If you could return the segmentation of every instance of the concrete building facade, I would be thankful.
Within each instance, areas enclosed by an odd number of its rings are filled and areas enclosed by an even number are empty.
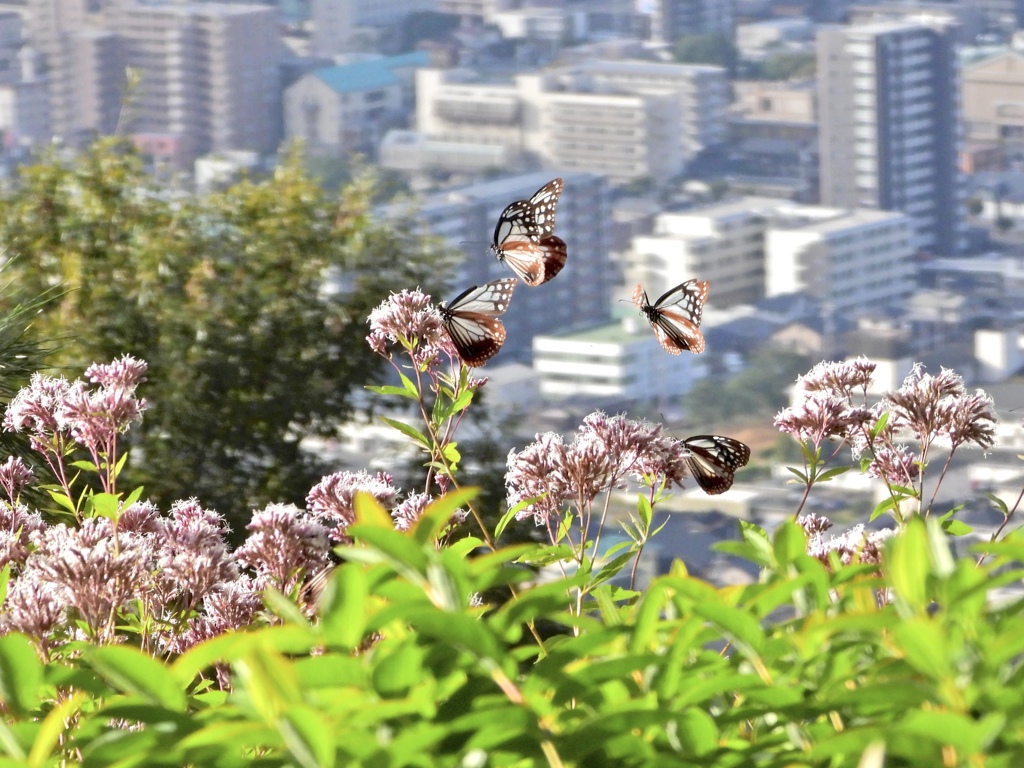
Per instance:
[[[604,173],[617,183],[645,177],[664,180],[683,171],[687,163],[699,150],[725,141],[728,88],[724,70],[718,67],[598,61],[538,74],[523,74],[503,83],[488,82],[464,70],[419,70],[417,74],[417,131],[433,141],[463,143],[474,147],[503,146],[512,158],[536,160],[557,170]]]
[[[765,272],[764,240],[770,217],[781,203],[777,199],[744,197],[738,199],[702,207],[679,213],[663,213],[656,216],[653,234],[635,237],[625,267],[626,287],[641,281],[652,299],[685,280],[701,279],[710,281],[709,304],[722,308],[753,303],[764,296]]]
[[[861,209],[852,211],[803,206],[774,217],[765,234],[764,254],[766,295],[773,296],[804,292],[817,299],[825,313],[851,317],[857,313],[870,312],[907,299],[914,289],[914,233],[911,220],[902,213]]]
[[[820,187],[822,205],[848,208],[861,207],[905,212],[915,221],[917,248],[939,254],[955,254],[965,248],[964,185],[959,169],[961,141],[959,70],[951,28],[898,22],[887,22],[860,26],[823,29],[818,36],[818,93],[820,124]]]
[[[537,336],[533,341],[533,368],[540,376],[540,394],[547,400],[584,398],[592,401],[617,403],[633,401],[660,402],[686,394],[697,380],[706,374],[706,366],[702,359],[688,354],[673,356],[665,354],[645,319],[630,315],[617,322],[605,324],[578,331]]]

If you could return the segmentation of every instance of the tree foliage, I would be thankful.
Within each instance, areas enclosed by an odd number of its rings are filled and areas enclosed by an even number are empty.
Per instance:
[[[727,420],[740,416],[773,414],[787,403],[787,390],[798,374],[807,368],[807,358],[794,352],[775,348],[766,348],[755,353],[741,372],[724,382],[713,377],[699,380],[685,397],[685,407],[690,419],[703,423]]]
[[[163,505],[188,487],[204,502],[235,518],[270,500],[300,502],[324,469],[298,446],[304,434],[330,434],[352,410],[352,393],[379,372],[379,362],[364,340],[368,312],[396,286],[434,286],[443,260],[406,226],[376,227],[367,215],[371,186],[365,179],[351,183],[340,192],[340,200],[326,195],[303,171],[299,156],[287,156],[270,179],[242,182],[207,197],[167,191],[151,183],[138,156],[114,141],[103,141],[70,162],[52,155],[20,172],[15,184],[0,199],[0,242],[15,259],[9,267],[19,286],[35,295],[59,285],[68,290],[40,316],[35,328],[44,337],[70,337],[57,356],[57,364],[76,366],[129,353],[150,363],[149,379],[141,391],[153,403],[140,428],[130,433],[135,450],[125,478]]]
[[[735,46],[728,36],[721,34],[705,34],[701,35],[685,35],[676,41],[673,51],[675,59],[679,62],[684,63],[717,65],[726,68],[731,74],[735,69],[737,58],[737,51]]]
[[[813,78],[816,73],[817,62],[815,53],[781,52],[772,55],[760,62],[749,62],[745,66],[749,67],[749,71],[744,72],[744,76],[749,78],[773,81]]]

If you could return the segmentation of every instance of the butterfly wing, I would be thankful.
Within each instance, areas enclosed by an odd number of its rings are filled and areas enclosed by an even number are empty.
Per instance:
[[[515,286],[518,282],[516,278],[505,278],[479,286],[472,286],[446,305],[442,304],[440,310],[443,324],[456,349],[459,356],[468,366],[475,367],[482,365],[500,350],[506,337],[505,328],[497,318],[507,310]]]
[[[500,215],[494,231],[492,248],[497,251],[504,247],[507,243],[523,240],[534,242],[538,240],[541,233],[534,214],[533,204],[526,200],[520,200],[512,203],[506,207]]]
[[[447,310],[454,313],[463,312],[478,313],[493,317],[501,315],[508,309],[514,289],[517,283],[517,278],[503,278],[478,286],[474,286],[468,289],[447,304]]]
[[[553,235],[557,202],[564,186],[563,179],[557,178],[540,188],[529,200],[515,201],[504,209],[495,227],[491,248],[499,260],[503,261],[528,285],[537,286],[553,278],[565,265],[567,252],[565,242]]]
[[[556,208],[560,195],[565,187],[562,178],[556,178],[546,184],[535,193],[529,201],[540,238],[553,235],[555,220]]]
[[[509,266],[518,277],[531,287],[537,286],[550,279],[546,273],[546,251],[543,247],[528,240],[517,240],[505,243],[503,247],[498,250],[498,258]],[[560,264],[556,272],[561,269]],[[564,264],[564,255],[561,263]]]
[[[733,483],[735,472],[749,461],[750,449],[743,443],[732,438],[715,435],[697,435],[681,441],[690,454],[686,459],[687,466],[698,485],[708,494],[715,495],[723,493],[729,489]]]
[[[654,329],[659,342],[664,349],[673,355],[685,350],[700,354],[705,348],[704,338],[699,329],[703,307],[708,295],[709,285],[707,281],[699,280],[689,280],[665,292],[654,304],[649,303],[646,293],[639,283],[633,291],[633,301],[647,317]]]
[[[506,336],[505,328],[498,319],[479,313],[459,312],[445,322],[445,327],[462,361],[470,367],[479,367],[500,351]]]
[[[537,247],[542,259],[543,267],[542,282],[547,282],[557,275],[565,266],[567,258],[567,246],[563,240],[555,236],[548,236],[541,239]]]

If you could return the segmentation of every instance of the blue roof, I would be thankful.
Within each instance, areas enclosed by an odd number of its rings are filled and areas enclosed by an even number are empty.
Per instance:
[[[424,50],[411,53],[392,57],[376,59],[317,69],[312,74],[329,86],[332,90],[341,93],[372,90],[398,84],[399,80],[392,70],[400,68],[428,65],[428,55]]]

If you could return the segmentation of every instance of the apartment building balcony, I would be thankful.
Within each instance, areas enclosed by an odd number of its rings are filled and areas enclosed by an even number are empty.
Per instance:
[[[506,125],[518,122],[520,114],[520,106],[517,100],[509,99],[455,98],[448,97],[439,99],[435,103],[435,113],[442,119],[453,122]]]

